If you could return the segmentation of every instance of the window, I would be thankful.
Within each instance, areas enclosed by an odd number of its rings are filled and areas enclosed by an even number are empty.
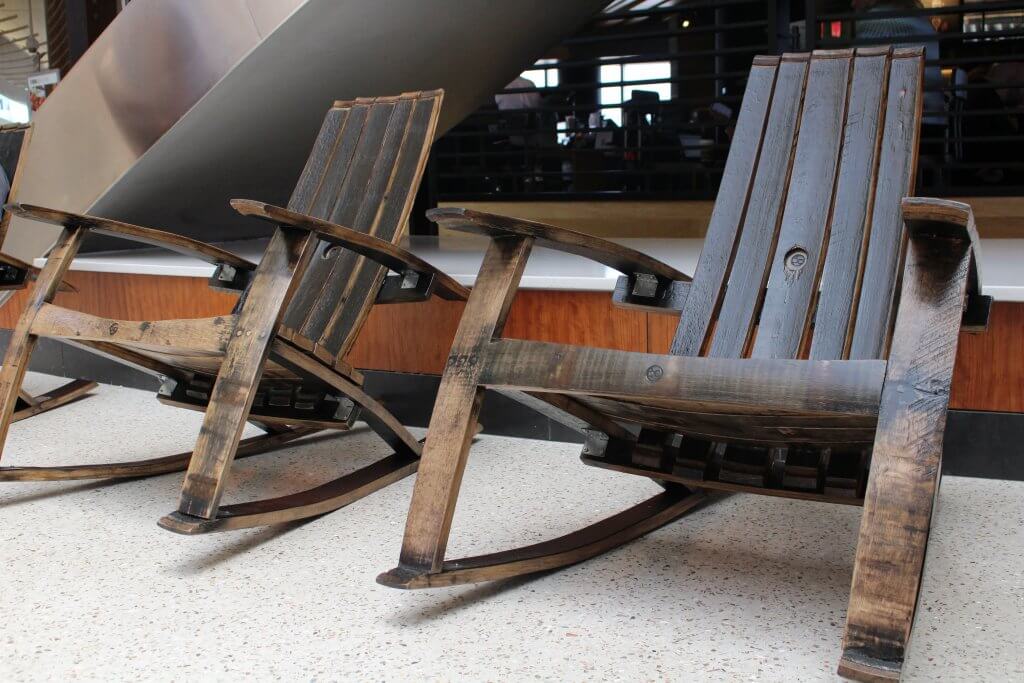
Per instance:
[[[536,62],[533,69],[522,72],[521,77],[530,80],[539,88],[552,88],[559,86],[559,71],[557,66],[547,66],[550,65],[556,65],[558,60],[554,59],[541,59]]]
[[[0,95],[0,121],[5,121],[15,123],[27,123],[29,119],[28,107],[24,104],[11,99],[3,95]]]
[[[652,91],[657,93],[660,100],[670,100],[672,96],[670,79],[671,75],[671,63],[666,61],[618,64],[609,64],[600,66],[599,79],[602,86],[599,93],[599,101],[602,106],[601,115],[606,119],[613,120],[617,125],[622,126],[622,109],[613,105],[620,105],[631,98],[634,90]]]

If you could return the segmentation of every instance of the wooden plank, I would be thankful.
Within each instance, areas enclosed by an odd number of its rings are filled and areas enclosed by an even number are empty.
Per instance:
[[[276,329],[296,285],[312,254],[315,238],[308,233],[280,227],[274,234],[251,284],[213,389],[192,460],[182,488],[179,512],[209,519],[216,514],[227,471],[234,457]]]
[[[40,336],[119,343],[125,343],[167,351],[176,349],[189,351],[223,353],[233,331],[237,316],[231,315],[205,319],[131,321],[103,318],[45,303],[37,313],[30,330],[33,334]]]
[[[808,327],[812,295],[816,292],[834,194],[836,173],[842,143],[852,51],[846,51],[848,57],[811,58],[794,160],[777,242],[755,340],[751,355],[760,358],[795,358]]]
[[[705,501],[706,496],[702,491],[682,495],[666,491],[613,516],[561,537],[526,547],[491,554],[448,561],[437,567],[435,572],[425,573],[408,566],[402,566],[378,576],[377,582],[390,587],[410,589],[449,586],[502,579],[572,565],[613,549],[669,523]]]
[[[335,107],[328,111],[303,170],[288,203],[288,208],[301,213],[309,213],[329,163],[332,159],[335,147],[338,142],[340,134],[346,124],[350,109]]]
[[[328,219],[334,206],[334,201],[343,182],[362,131],[370,107],[364,102],[351,108],[330,149],[330,156],[308,207],[302,212],[320,218]],[[319,243],[314,257],[283,319],[284,327],[297,331],[304,322],[311,305],[319,295],[330,264],[321,261],[329,245]]]
[[[865,672],[884,677],[898,677],[916,610],[931,521],[940,478],[943,437],[961,313],[969,267],[970,245],[968,240],[910,236],[898,316],[879,411],[879,419],[856,554],[840,672],[849,676]]]
[[[729,276],[729,286],[724,296],[709,354],[716,357],[739,357],[744,353],[753,330],[768,274],[767,265],[774,251],[779,218],[788,183],[793,154],[793,142],[799,125],[802,100],[808,65],[806,61],[785,61],[781,63],[756,174]],[[697,296],[696,290],[691,290],[690,300]]]
[[[531,238],[492,241],[485,256],[477,282],[468,302],[453,344],[428,429],[428,434],[407,520],[400,557],[400,566],[417,572],[441,570],[459,489],[484,392],[477,379],[483,370],[482,351],[502,330],[532,246]]]
[[[495,238],[515,236],[533,238],[538,246],[584,257],[625,274],[645,273],[667,280],[690,282],[690,276],[648,255],[625,246],[559,227],[526,221],[515,217],[480,213],[464,209],[433,209],[427,212],[428,218],[449,229],[485,235]]]
[[[693,281],[671,347],[671,353],[678,355],[698,355],[702,350],[714,316],[717,310],[732,261],[737,237],[747,209],[751,185],[760,156],[768,109],[773,97],[777,70],[777,64],[752,67],[732,143],[708,229],[708,233],[693,276]]]
[[[334,208],[327,217],[329,221],[372,234],[380,206],[380,201],[392,175],[394,159],[407,128],[410,103],[404,100],[399,102],[374,103],[371,107],[363,133],[355,151],[345,181],[340,188]],[[297,331],[306,338],[317,341],[326,330],[332,313],[341,306],[347,304],[353,272],[366,259],[350,250],[326,247],[318,261],[318,277],[322,278],[320,295],[312,302],[305,322]],[[360,302],[366,298],[367,292],[359,292]]]
[[[920,55],[894,56],[890,70],[883,136],[879,156],[879,168],[871,216],[870,235],[849,358],[854,359],[884,358],[891,332],[895,298],[899,283],[898,267],[905,243],[900,201],[911,192],[915,178],[922,103],[921,92],[923,61]]]
[[[638,400],[661,406],[707,412],[875,415],[885,365],[884,361],[840,363],[798,360],[728,359],[659,355],[547,343],[501,339],[478,348],[480,371],[475,376],[481,385],[510,387],[526,391],[551,391]]]
[[[823,269],[810,358],[823,360],[844,358],[848,350],[863,269],[864,246],[870,233],[869,219],[873,203],[879,144],[881,140],[883,109],[888,80],[889,55],[862,55],[858,53],[854,65],[842,153],[830,226],[828,250]]]
[[[255,270],[255,264],[221,248],[177,234],[85,214],[80,214],[27,204],[8,205],[11,212],[24,218],[69,228],[74,227],[88,228],[93,233],[116,237],[169,250],[213,264],[225,264],[241,270]]]
[[[428,99],[417,99],[397,157],[393,162],[393,169],[387,194],[379,209],[371,232],[381,240],[397,243],[407,231],[409,217],[425,168],[435,133],[441,105],[441,95],[436,95]],[[354,342],[355,335],[364,323],[385,273],[382,269],[372,267],[365,259],[350,279],[347,305],[336,307],[318,343],[333,355],[343,356]]]

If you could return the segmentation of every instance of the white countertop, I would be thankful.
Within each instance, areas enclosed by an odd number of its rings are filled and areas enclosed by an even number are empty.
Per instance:
[[[537,247],[527,264],[521,287],[530,289],[612,291],[619,272],[584,258]],[[79,255],[71,269],[82,271],[200,277],[209,277],[213,272],[213,266],[197,259],[155,248],[102,252]],[[981,266],[984,293],[1003,301],[1024,301],[1024,239],[983,239]],[[487,242],[482,238],[460,236],[456,238],[413,237],[406,245],[411,251],[465,285],[473,285]],[[688,238],[621,238],[614,241],[650,255],[686,273],[693,273],[704,239]],[[254,261],[260,260],[267,239],[218,243],[221,247]],[[43,265],[44,259],[35,259],[36,266]]]

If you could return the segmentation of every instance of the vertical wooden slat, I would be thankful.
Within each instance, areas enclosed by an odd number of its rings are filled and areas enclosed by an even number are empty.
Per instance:
[[[307,161],[289,201],[288,208],[296,212],[308,213],[322,181],[324,173],[331,159],[340,134],[346,124],[349,109],[332,108],[326,116]]]
[[[751,335],[767,277],[767,265],[774,250],[782,204],[788,183],[790,167],[793,159],[793,143],[799,124],[803,93],[808,67],[809,55],[784,55],[779,70],[767,126],[750,198],[709,354],[715,357],[738,357],[743,354]]]
[[[378,238],[393,242],[399,241],[407,228],[408,220],[434,137],[441,104],[440,94],[417,100],[404,136],[398,158],[393,161],[393,173],[387,195],[380,207],[374,227],[374,233]],[[320,340],[323,347],[336,356],[343,356],[351,347],[355,340],[355,334],[367,317],[380,281],[386,273],[383,269],[366,262],[353,273],[349,290],[360,299],[350,297],[344,306],[338,306]]]
[[[889,48],[860,48],[855,59],[849,102],[827,254],[822,275],[814,333],[809,354],[811,359],[830,360],[844,358],[851,330],[863,263],[864,248],[871,230],[868,220],[873,202],[874,184],[878,169],[878,152],[889,65]]]
[[[745,212],[752,179],[758,162],[767,114],[772,98],[779,61],[777,57],[757,57],[751,70],[736,128],[703,248],[695,271],[691,290],[670,348],[671,353],[677,355],[696,355],[700,353],[719,302],[724,283],[733,257],[737,234]]]
[[[915,176],[922,104],[921,89],[923,70],[923,48],[901,48],[894,50],[888,88],[884,128],[871,222],[871,231],[849,358],[854,359],[873,359],[885,357],[898,283],[898,269],[905,243],[900,201],[911,191]]]
[[[400,101],[392,117],[375,170],[359,213],[350,227],[389,241],[398,236],[399,226],[383,223],[381,219],[384,207],[390,202],[403,201],[406,195],[415,189],[395,183],[398,159],[407,141],[416,146],[415,136],[410,140],[410,125],[414,122],[415,94],[409,94]],[[324,344],[346,311],[350,320],[354,319],[363,308],[372,306],[372,298],[366,294],[378,291],[380,282],[386,274],[386,269],[369,259],[347,251],[337,261],[332,278],[333,286],[340,289],[327,297],[335,302],[330,309],[324,311],[326,319],[317,341],[320,351],[332,357],[337,349]],[[423,140],[419,139],[418,149],[422,148]]]
[[[369,108],[365,101],[358,101],[348,111],[344,124],[339,130],[333,144],[329,148],[329,155],[304,213],[326,220],[335,204],[339,188],[345,179],[357,144],[361,136]],[[313,259],[285,315],[283,322],[285,327],[295,330],[302,325],[312,303],[319,294],[319,287],[323,282],[323,276],[329,264],[321,263],[320,257],[327,246],[321,242]]]
[[[336,181],[330,168],[310,214],[343,225],[350,225],[358,214],[389,123],[395,106],[394,101],[374,102],[367,106],[366,120],[349,162],[344,170],[340,186]],[[303,292],[311,294],[305,320],[295,331],[306,339],[313,340],[317,339],[326,321],[323,304],[333,298],[334,291],[331,276],[337,263],[347,252],[341,249],[333,249],[325,242],[321,242],[303,283]],[[342,145],[351,137],[346,135]]]
[[[815,53],[811,60],[790,182],[778,238],[752,356],[764,358],[795,358],[808,323],[809,309],[827,239],[827,228],[841,146],[852,54],[851,50],[821,55]]]

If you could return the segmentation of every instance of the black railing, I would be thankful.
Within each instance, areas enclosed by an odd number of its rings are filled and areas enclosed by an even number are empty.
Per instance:
[[[927,45],[925,100],[919,178],[922,193],[941,196],[1020,195],[1024,187],[1024,0],[993,2],[950,1],[943,7],[922,9],[911,3],[880,2],[869,13],[851,11],[848,0],[794,2],[755,0],[616,0],[579,32],[554,49],[534,69],[532,83],[516,82],[437,141],[428,169],[428,201],[599,198],[664,199],[714,199],[751,61],[756,54],[898,42]]]

